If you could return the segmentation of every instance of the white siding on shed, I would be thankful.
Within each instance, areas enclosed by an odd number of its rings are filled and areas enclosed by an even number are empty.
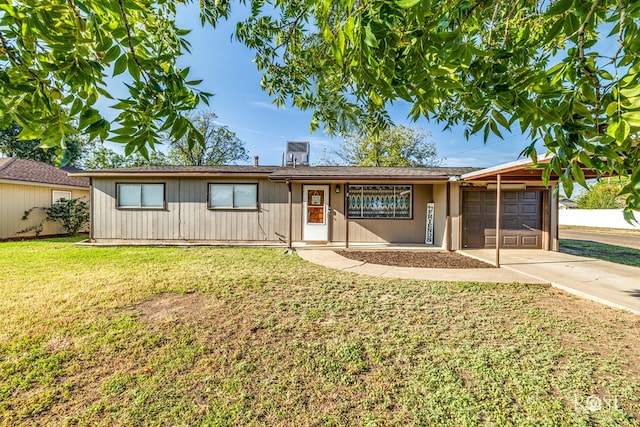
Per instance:
[[[58,187],[45,184],[39,185],[35,184],[5,183],[0,183],[0,239],[34,236],[34,232],[17,234],[17,232],[40,222],[44,217],[44,213],[38,209],[34,209],[27,220],[21,219],[25,211],[35,207],[48,207],[52,205],[53,190],[71,192],[71,198],[85,197],[88,202],[89,190],[73,189],[66,187]],[[65,233],[60,223],[45,222],[41,235],[52,235]]]

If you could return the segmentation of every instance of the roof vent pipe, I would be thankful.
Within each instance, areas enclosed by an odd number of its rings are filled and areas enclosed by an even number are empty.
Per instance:
[[[254,167],[258,167],[259,165],[259,156],[254,156]]]

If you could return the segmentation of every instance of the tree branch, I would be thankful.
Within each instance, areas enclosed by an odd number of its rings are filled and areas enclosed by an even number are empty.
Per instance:
[[[574,34],[578,34],[578,56],[579,66],[594,87],[596,100],[594,108],[594,115],[595,129],[596,133],[601,133],[599,123],[601,88],[599,81],[593,73],[584,65],[585,57],[584,49],[586,28],[594,14],[599,4],[599,0],[594,0],[592,6],[580,27]]]
[[[131,31],[126,15],[126,14],[122,0],[117,0],[119,5],[120,13],[124,23],[127,35],[127,39],[130,52],[135,63],[139,69],[144,80],[147,82],[146,73],[143,67],[140,63],[138,59],[133,45]]]
[[[618,3],[620,11],[620,18],[618,36],[619,47],[612,60],[613,63],[617,62],[618,57],[624,48],[624,44],[623,33],[625,28],[626,16],[626,9],[622,0],[618,0]]]
[[[10,58],[12,62],[24,68],[34,79],[40,83],[42,83],[42,79],[29,67],[26,65],[20,56],[16,55],[10,47],[9,48],[8,42],[3,33],[0,30],[0,43],[2,46],[2,51],[6,53],[6,55]]]

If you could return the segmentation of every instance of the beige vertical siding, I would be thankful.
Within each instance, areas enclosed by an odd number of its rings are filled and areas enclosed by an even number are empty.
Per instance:
[[[44,218],[44,214],[41,210],[37,209],[30,214],[29,219],[24,221],[21,219],[25,211],[35,207],[50,207],[52,200],[52,191],[70,191],[72,198],[89,197],[89,190],[84,190],[42,185],[0,183],[0,239],[34,236],[33,232],[17,234],[20,230],[38,223]],[[63,227],[57,223],[45,222],[42,235],[52,235],[65,233]]]
[[[292,221],[293,241],[298,241],[302,240],[302,236],[303,208],[303,204],[302,202],[303,198],[302,185],[298,183],[292,183],[292,198],[293,204],[292,213],[293,217]]]
[[[433,185],[433,200],[435,204],[434,227],[434,246],[444,247],[446,240],[445,236],[446,230],[446,206],[447,200],[446,187],[446,183]]]
[[[433,186],[429,184],[415,184],[413,188],[413,219],[349,219],[349,242],[355,242],[424,243],[426,228],[426,203],[433,201]],[[335,195],[335,184],[331,184],[331,228],[330,232],[331,240],[339,242],[345,241],[346,225],[345,216],[344,183],[340,183],[341,187],[341,193]],[[436,206],[436,210],[440,207]]]
[[[345,199],[346,189],[344,183],[339,183],[340,187],[340,193],[335,194],[336,184],[331,184],[330,189],[330,200],[331,212],[329,216],[330,220],[330,241],[343,242],[345,241],[346,224],[345,217]]]
[[[460,250],[462,247],[462,222],[460,217],[462,209],[461,210],[462,196],[459,182],[451,182],[450,191],[450,199],[451,203],[450,207],[451,225],[451,250]]]
[[[265,179],[242,179],[222,180],[190,178],[152,179],[114,179],[94,178],[94,222],[93,239],[100,240],[179,240],[194,241],[198,240],[223,241],[286,241],[288,211],[286,185],[279,183],[272,183]],[[210,210],[207,205],[208,183],[258,183],[258,196],[259,208],[255,210]],[[116,208],[116,184],[125,182],[148,183],[165,183],[166,201],[166,209],[156,210],[151,209],[129,210]]]

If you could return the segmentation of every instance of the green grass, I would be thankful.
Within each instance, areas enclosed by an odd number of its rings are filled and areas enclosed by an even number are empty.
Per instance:
[[[78,248],[65,240],[0,243],[0,425],[311,425],[334,426],[369,425],[638,425],[640,413],[638,317],[539,286],[385,280],[324,269],[278,250],[191,248]],[[593,406],[594,398],[605,404]]]
[[[590,241],[566,239],[560,239],[560,247],[562,251],[581,256],[593,258],[620,264],[640,267],[640,250],[636,249]]]

